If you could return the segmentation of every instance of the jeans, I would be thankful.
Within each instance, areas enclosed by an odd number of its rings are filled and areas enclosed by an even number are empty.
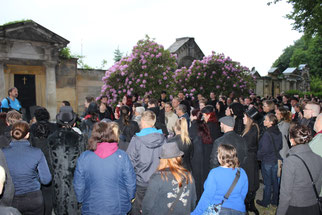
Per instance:
[[[268,206],[269,204],[276,205],[278,204],[278,191],[279,193],[278,186],[278,181],[277,174],[278,164],[270,164],[262,163],[261,169],[264,183],[265,187],[264,188],[263,199],[262,201],[263,205]],[[273,186],[273,197],[271,194],[272,190],[272,184]]]
[[[27,215],[40,215],[44,213],[44,205],[42,193],[39,189],[38,191],[30,192],[25,194],[19,195],[14,196],[13,202],[12,205],[13,207],[18,209],[22,214]]]
[[[220,215],[244,215],[247,213],[239,211],[228,208],[226,208],[222,207],[220,213]]]
[[[137,185],[136,188],[135,200],[132,206],[132,209],[130,213],[132,215],[139,215],[141,214],[142,206],[142,202],[146,192],[147,188],[148,187],[144,187]]]

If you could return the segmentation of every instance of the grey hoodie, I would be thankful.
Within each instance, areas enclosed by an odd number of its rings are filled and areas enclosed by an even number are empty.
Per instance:
[[[133,165],[136,175],[136,183],[140,186],[147,187],[150,178],[155,171],[156,171],[159,164],[159,157],[161,153],[161,146],[166,142],[165,137],[163,134],[155,132],[140,136],[136,136],[138,135],[133,136],[129,145],[127,151],[126,151]]]

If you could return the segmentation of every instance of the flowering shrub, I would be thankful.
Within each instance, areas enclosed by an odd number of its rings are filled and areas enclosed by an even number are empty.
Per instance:
[[[174,90],[178,92],[179,91],[183,91],[187,96],[191,96],[193,98],[199,93],[205,96],[209,95],[213,90],[217,95],[222,94],[227,95],[231,92],[233,92],[237,95],[242,95],[248,93],[248,90],[252,88],[254,83],[254,79],[250,72],[248,68],[240,65],[240,63],[233,61],[228,56],[227,58],[222,54],[216,54],[214,51],[211,56],[205,57],[201,60],[195,60],[189,68],[184,67],[175,71],[174,77],[176,84]]]
[[[158,98],[162,90],[169,89],[173,89],[174,82],[172,78],[177,67],[176,56],[171,54],[168,50],[165,50],[163,46],[156,43],[147,36],[145,40],[140,40],[133,48],[131,55],[123,58],[106,71],[105,76],[101,79],[104,83],[101,90],[101,95],[107,95],[109,102],[114,104],[121,100],[124,95],[132,95],[134,92],[141,96],[146,95],[152,95],[152,97]]]

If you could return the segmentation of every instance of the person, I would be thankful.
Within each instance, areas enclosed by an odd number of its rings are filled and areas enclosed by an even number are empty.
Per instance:
[[[99,104],[104,103],[106,107],[106,112],[105,110],[106,115],[105,116],[112,121],[116,120],[115,119],[114,113],[113,112],[112,107],[109,106],[108,101],[108,97],[105,95],[104,95],[100,97]]]
[[[165,105],[165,121],[169,135],[169,136],[174,135],[174,129],[173,129],[176,122],[178,118],[178,117],[174,112],[172,106],[170,102],[167,102]]]
[[[65,100],[63,102],[62,100],[61,106],[71,106],[70,102]]]
[[[161,91],[159,102],[161,105],[161,102],[164,102],[165,103],[169,101],[167,97],[167,92],[163,90],[164,91]]]
[[[107,108],[107,104],[102,102],[100,102],[99,105],[98,117],[100,121],[104,119],[108,119],[111,120],[111,114],[108,110]]]
[[[186,118],[188,126],[189,128],[190,126],[190,118],[187,112],[187,109],[185,105],[183,104],[179,104],[177,108],[176,109],[176,113],[180,119],[181,118],[183,117]]]
[[[218,148],[218,154],[217,156],[221,166],[215,168],[211,170],[204,185],[204,191],[198,204],[195,210],[190,215],[199,215],[203,214],[207,209],[209,205],[217,204],[221,203],[224,197],[232,184],[236,176],[237,171],[240,171],[240,176],[233,190],[229,196],[222,205],[220,213],[221,214],[241,215],[246,214],[245,205],[244,201],[247,193],[248,187],[248,181],[246,173],[242,168],[239,168],[239,162],[237,154],[238,153],[235,147],[229,144],[221,144]]]
[[[11,207],[7,205],[1,205],[0,203],[0,214],[5,215],[21,215],[21,213],[15,208]],[[6,172],[4,168],[0,165],[0,196],[2,195],[4,188],[4,187],[6,180]]]
[[[301,215],[305,214],[316,215],[320,215],[316,196],[313,188],[311,179],[308,171],[302,160],[305,162],[311,174],[318,193],[321,189],[322,181],[322,157],[312,152],[308,144],[312,138],[311,131],[308,127],[301,125],[296,125],[290,128],[290,140],[292,147],[289,151],[288,155],[283,164],[283,171],[280,192],[279,203],[276,215]]]
[[[140,106],[137,107],[136,106],[133,112],[134,114],[132,120],[138,123],[140,129],[141,125],[141,117],[144,111],[145,111],[144,107]],[[136,104],[138,103],[133,103]],[[133,106],[134,108],[134,105]]]
[[[168,136],[168,131],[166,127],[165,120],[165,111],[164,109],[160,109],[159,105],[157,100],[152,98],[152,99],[149,100],[147,110],[153,111],[155,113],[156,117],[155,128],[160,129],[161,129],[164,135],[167,136]]]
[[[31,137],[34,135],[36,127],[37,128],[39,129],[39,125],[42,124],[45,129],[45,126],[47,131],[48,131],[47,137],[51,134],[55,132],[57,129],[57,124],[49,122],[50,116],[50,115],[46,108],[42,107],[40,107],[35,110],[34,114],[36,121],[35,123],[30,126],[30,133]]]
[[[275,103],[271,100],[264,100],[263,103],[263,112],[262,112],[263,114],[261,115],[259,121],[258,119],[258,123],[260,128],[260,137],[262,136],[266,129],[266,127],[264,125],[265,116],[270,113],[275,114]]]
[[[99,121],[98,112],[99,112],[98,107],[96,102],[91,102],[88,107],[87,110],[87,114],[84,118],[84,119],[81,123],[80,128],[82,132],[86,135],[88,139],[90,138],[92,129],[94,124]]]
[[[207,104],[208,105],[213,105],[211,106],[216,107],[217,101],[215,92],[210,92],[210,96],[209,94],[210,99]]]
[[[174,127],[175,136],[171,138],[168,139],[167,142],[175,142],[178,144],[178,148],[182,151],[184,152],[183,160],[182,162],[182,166],[186,169],[191,172],[192,169],[191,164],[191,160],[193,153],[193,148],[189,135],[186,119],[184,118],[180,118],[182,119],[178,119],[175,124]]]
[[[210,130],[205,121],[202,119],[203,115],[199,109],[194,109],[191,114],[192,123],[189,129],[189,134],[191,138],[193,147],[193,156],[191,160],[192,169],[192,173],[195,180],[196,186],[197,200],[199,200],[203,191],[203,186],[206,179],[210,170],[209,162],[212,149],[212,145],[213,141],[212,137],[210,133]]]
[[[42,193],[40,189],[41,184],[49,184],[52,178],[45,156],[41,150],[30,146],[28,139],[30,134],[29,131],[29,126],[27,122],[19,121],[12,125],[12,140],[8,148],[2,149],[7,161],[9,171],[14,185],[15,191],[12,206],[18,209],[23,214],[43,214],[44,210],[44,206]]]
[[[225,116],[225,109],[226,111],[224,103],[222,101],[218,101],[216,104],[216,114],[219,120],[220,118]]]
[[[95,101],[94,97],[90,96],[86,96],[85,98],[84,105],[84,111],[82,115],[81,116],[83,119],[87,114],[88,116],[87,110],[90,103]]]
[[[214,141],[213,146],[210,157],[210,168],[214,168],[219,166],[220,165],[218,160],[217,151],[219,146],[224,143],[233,145],[236,148],[239,162],[241,167],[244,167],[246,161],[247,155],[247,145],[244,139],[240,136],[234,131],[235,121],[234,117],[229,116],[225,116],[227,117],[223,117],[219,120],[221,129],[224,134],[223,136],[219,138]]]
[[[10,143],[12,138],[11,133],[12,125],[17,122],[22,120],[22,114],[14,110],[12,110],[8,112],[6,116],[6,121],[7,127],[4,128],[2,132],[3,132],[0,136],[0,148],[4,148],[8,146],[9,146]]]
[[[129,107],[124,105],[120,109],[120,118],[114,122],[117,122],[119,126],[120,130],[120,135],[119,148],[125,151],[126,151],[130,142],[132,138],[135,134],[136,133],[140,131],[140,129],[137,122],[130,120],[130,109]]]
[[[159,158],[161,151],[161,146],[166,142],[165,137],[162,132],[162,130],[157,130],[154,126],[156,120],[156,116],[153,112],[148,110],[143,113],[141,119],[141,125],[142,129],[140,132],[133,136],[126,151],[130,159],[135,171],[136,175],[136,190],[135,199],[131,213],[134,214],[141,214],[142,205],[142,201],[144,197],[148,184],[149,180],[151,176],[156,170],[159,164]]]
[[[189,102],[186,98],[186,97],[183,92],[179,92],[178,94],[178,98],[180,102],[180,104],[185,105],[186,109],[186,112],[188,113],[188,117],[190,115],[191,107],[189,106],[191,106]],[[177,111],[177,108],[176,109]]]
[[[253,212],[257,215],[260,215],[255,205],[255,201],[256,193],[259,187],[259,171],[257,159],[258,144],[259,136],[259,127],[256,121],[258,118],[259,112],[254,106],[252,108],[246,111],[244,115],[243,122],[245,126],[242,136],[244,138],[247,145],[247,158],[245,162],[244,170],[246,171],[248,178],[249,185],[247,195],[245,201],[246,206],[246,210]]]
[[[313,152],[317,154],[322,157],[322,123],[322,113],[320,113],[317,117],[317,118],[314,125],[314,129],[316,133],[316,134],[312,140],[309,144],[309,145]],[[322,191],[321,189],[321,195],[319,196],[322,196]]]
[[[3,167],[5,172],[4,179],[6,179],[7,180],[3,181],[2,187],[3,185],[5,188],[4,190],[0,189],[0,206],[11,206],[14,195],[15,190],[14,189],[14,184],[13,184],[11,175],[10,175],[8,167],[5,156],[2,150],[0,148],[0,166],[2,166]],[[1,187],[1,182],[0,185]]]
[[[311,134],[313,138],[315,134],[314,128],[314,125],[316,118],[320,113],[321,108],[319,104],[315,102],[308,102],[305,106],[304,110],[304,115],[301,121],[300,122],[301,126],[302,125],[308,126],[311,130]]]
[[[178,97],[174,97],[171,102],[173,110],[176,111],[177,108],[180,103],[180,101]]]
[[[76,123],[77,115],[73,111],[73,109],[69,106],[65,106],[60,108],[60,110],[56,117],[56,123],[60,126],[53,134],[48,137],[48,142],[50,153],[50,160],[52,161],[53,173],[54,197],[53,203],[54,201],[53,207],[55,214],[71,214],[69,215],[79,214],[80,208],[78,204],[74,190],[72,186],[72,182],[74,175],[74,171],[76,167],[76,163],[77,159],[84,150],[85,152],[85,143],[86,139],[83,135],[76,132],[73,128]]]
[[[13,87],[8,90],[8,97],[4,98],[1,102],[1,111],[4,112],[8,112],[12,110],[17,110],[15,111],[21,112],[21,109],[22,107],[20,103],[17,98],[18,96],[18,89],[15,87]]]
[[[142,203],[142,215],[169,214],[179,215],[184,214],[189,214],[195,208],[196,200],[195,185],[190,172],[181,165],[182,160],[181,156],[185,154],[178,149],[178,142],[172,141],[162,145],[162,149],[160,157],[160,163],[156,172],[151,176],[147,190]]]
[[[289,145],[288,142],[289,138],[288,137],[291,119],[291,112],[287,110],[283,107],[277,107],[279,108],[275,109],[275,116],[276,116],[278,121],[278,125],[277,125],[282,135],[283,144],[282,148],[279,152],[283,160],[286,158],[286,155],[289,149]]]
[[[201,112],[203,116],[204,121],[205,121],[207,126],[209,129],[210,134],[212,139],[212,141],[214,141],[220,137],[222,136],[219,125],[218,120],[215,113],[214,109],[212,105],[208,105],[201,109]]]
[[[119,128],[117,123],[113,122],[99,122],[94,125],[91,138],[89,140],[88,150],[82,153],[78,159],[73,181],[74,188],[78,202],[82,203],[82,214],[127,214],[131,208],[131,200],[134,198],[136,186],[136,176],[132,165],[127,154],[122,150],[118,149],[119,133]]]
[[[278,160],[282,159],[279,153],[283,146],[282,139],[282,135],[277,126],[277,122],[278,122],[276,117],[274,113],[270,113],[265,116],[264,125],[267,128],[259,142],[259,148],[257,153],[257,157],[261,162],[261,167],[262,175],[265,187],[264,186],[263,199],[261,200],[257,200],[256,203],[263,207],[268,207],[271,203],[271,205],[276,207],[278,203],[278,178],[277,174],[278,172]],[[270,188],[273,184],[273,189]],[[273,190],[273,196],[271,194]]]
[[[244,106],[242,104],[235,102],[228,107],[231,109],[232,115],[235,119],[235,123],[234,130],[238,135],[241,135],[243,133],[244,129],[243,119],[244,115]]]

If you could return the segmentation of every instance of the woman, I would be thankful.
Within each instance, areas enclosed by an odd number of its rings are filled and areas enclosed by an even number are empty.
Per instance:
[[[211,137],[212,137],[213,142],[218,138],[221,136],[221,131],[219,125],[218,120],[214,111],[214,109],[212,105],[208,105],[201,109],[201,110],[204,120],[206,123],[209,129]]]
[[[278,122],[278,127],[282,135],[283,142],[283,146],[280,152],[280,154],[283,160],[286,158],[286,155],[289,149],[288,138],[291,119],[291,112],[287,110],[283,107],[277,107],[279,108],[275,109],[275,116],[277,117],[279,124]]]
[[[196,200],[195,185],[190,172],[184,168],[181,164],[183,152],[179,150],[177,142],[170,142],[163,145],[160,157],[160,163],[156,172],[151,176],[147,190],[142,203],[142,215],[169,214],[177,215],[188,214],[194,209]]]
[[[223,144],[218,147],[218,161],[222,165],[218,167],[211,170],[207,179],[204,186],[205,189],[197,206],[195,210],[190,214],[195,215],[200,215],[204,213],[210,205],[219,204],[224,200],[224,197],[232,184],[236,176],[237,171],[240,171],[240,176],[233,190],[229,196],[222,205],[220,213],[222,215],[228,214],[231,215],[240,215],[245,214],[245,205],[244,201],[247,193],[248,187],[248,181],[247,176],[244,170],[239,168],[239,163],[236,149],[231,145],[227,144]]]
[[[12,137],[12,140],[8,148],[3,149],[15,189],[15,193],[12,206],[18,209],[22,213],[39,215],[44,213],[44,205],[42,193],[40,189],[41,184],[49,184],[52,178],[44,154],[40,149],[32,147],[28,141],[29,135],[29,124],[23,121],[13,124],[11,133]]]
[[[127,150],[128,145],[132,138],[135,134],[136,133],[140,132],[140,129],[137,122],[130,120],[130,109],[129,107],[124,105],[120,109],[120,118],[117,120],[115,121],[118,123],[120,130],[120,135],[119,148],[125,151]]]
[[[218,117],[219,120],[220,118],[225,116],[225,106],[223,102],[222,101],[218,101],[216,104],[216,114]]]
[[[50,158],[52,162],[53,170],[54,198],[53,202],[54,210],[55,214],[67,214],[72,215],[79,214],[80,210],[72,184],[77,159],[80,155],[85,149],[85,142],[86,138],[81,134],[77,133],[73,128],[75,126],[77,117],[70,106],[65,106],[60,108],[60,111],[56,117],[56,121],[60,128],[58,130],[48,137],[48,141],[50,152]]]
[[[196,187],[197,199],[199,200],[203,191],[203,186],[206,179],[210,170],[210,155],[212,150],[213,142],[209,128],[204,120],[202,120],[202,112],[198,109],[194,109],[191,114],[191,118],[192,122],[189,131],[190,136],[192,141],[193,149],[193,157],[191,161],[192,167],[192,173],[194,178],[196,182]]]
[[[242,104],[238,103],[232,103],[230,106],[231,111],[233,116],[235,119],[235,123],[234,130],[237,134],[242,135],[242,134],[244,130],[243,118],[244,116],[244,106]]]
[[[256,193],[259,187],[259,171],[257,157],[256,153],[258,149],[259,131],[259,127],[256,122],[257,118],[258,120],[259,113],[255,107],[252,107],[251,109],[245,112],[244,116],[243,121],[245,128],[242,135],[246,142],[247,146],[247,158],[245,164],[245,170],[247,174],[249,183],[247,196],[245,200],[246,206],[246,210],[253,212],[258,215],[259,213],[255,205],[255,201]]]
[[[173,137],[168,139],[168,142],[175,142],[178,144],[178,148],[182,151],[184,152],[183,161],[182,163],[183,167],[189,171],[191,171],[192,170],[191,165],[191,160],[193,153],[193,146],[192,146],[188,131],[187,122],[188,121],[184,118],[181,118],[177,120],[174,127],[174,131],[176,135]]]
[[[166,126],[170,136],[173,135],[174,135],[174,131],[173,128],[178,118],[178,116],[173,112],[173,108],[170,102],[166,102],[165,107],[165,118]]]
[[[265,115],[263,124],[267,128],[259,142],[259,148],[257,153],[257,157],[261,162],[261,168],[263,180],[265,185],[263,195],[263,200],[257,200],[256,203],[263,207],[267,207],[271,204],[276,207],[278,203],[278,179],[277,175],[278,169],[278,160],[281,159],[279,152],[282,148],[282,135],[277,126],[277,119],[274,113],[269,113]],[[273,195],[271,199],[272,190],[273,191]],[[270,188],[273,184],[273,189]]]
[[[100,121],[104,119],[107,119],[112,120],[113,118],[112,114],[107,107],[107,104],[102,102],[100,102],[99,106],[98,117]]]
[[[290,140],[292,147],[288,152],[289,156],[285,159],[283,164],[281,185],[279,203],[277,210],[277,215],[301,215],[305,214],[309,215],[319,215],[319,210],[314,190],[313,189],[312,182],[307,169],[301,159],[303,159],[312,175],[318,194],[321,189],[322,179],[322,158],[313,152],[307,143],[311,142],[311,131],[308,127],[301,125],[296,125],[290,128]]]
[[[90,138],[92,130],[94,124],[99,121],[98,111],[99,113],[98,107],[96,102],[91,102],[88,107],[87,111],[87,115],[85,116],[83,121],[82,122],[80,126],[81,130],[87,137],[88,138]]]
[[[117,123],[111,122],[100,122],[94,125],[91,138],[90,137],[88,150],[82,153],[78,159],[73,182],[74,187],[78,202],[82,203],[82,214],[127,214],[131,208],[131,200],[134,198],[136,185],[136,176],[130,160],[127,154],[123,151],[118,149],[119,131]]]

